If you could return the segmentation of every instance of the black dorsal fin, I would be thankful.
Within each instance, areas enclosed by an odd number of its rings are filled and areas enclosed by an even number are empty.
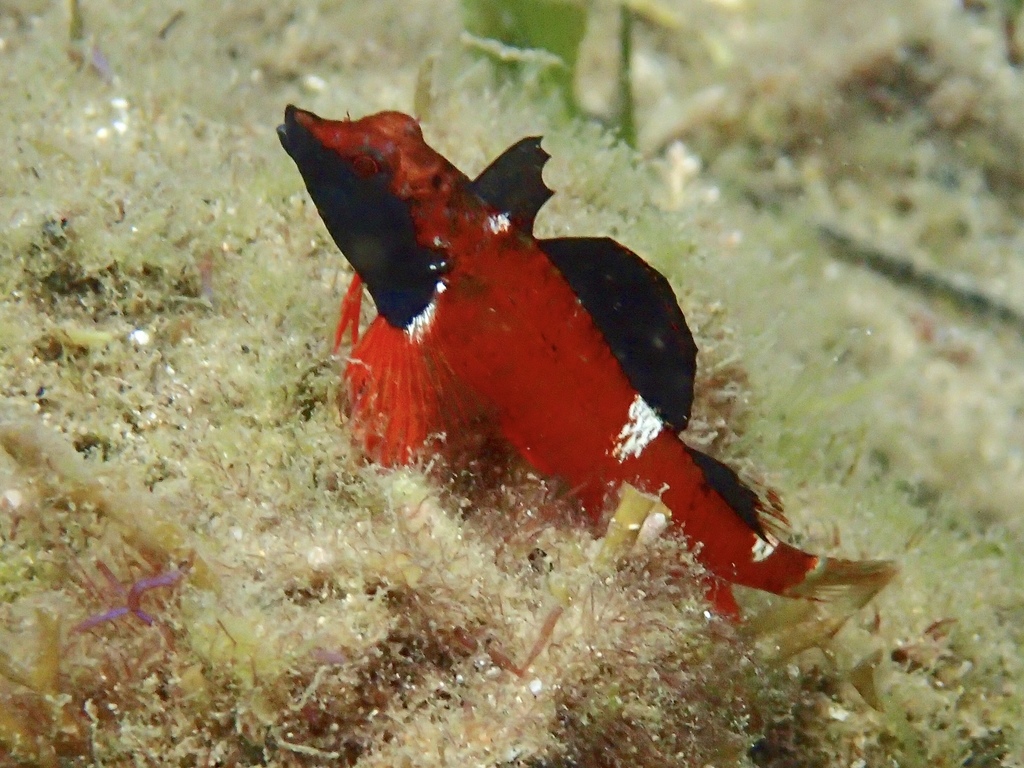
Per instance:
[[[542,149],[540,137],[527,137],[512,145],[499,156],[470,184],[470,188],[484,201],[499,212],[507,214],[516,226],[531,235],[535,217],[540,209],[553,193],[543,182],[542,170],[550,155]]]
[[[697,348],[671,287],[665,277],[624,246],[609,238],[560,238],[538,241],[539,245],[565,278],[600,330],[631,384],[666,424],[676,431],[684,429],[688,421],[693,399]]]

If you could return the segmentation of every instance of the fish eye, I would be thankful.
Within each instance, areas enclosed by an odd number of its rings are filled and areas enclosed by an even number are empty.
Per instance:
[[[376,175],[380,170],[377,160],[368,154],[360,154],[353,157],[351,161],[353,169],[357,176],[364,179],[369,178]]]

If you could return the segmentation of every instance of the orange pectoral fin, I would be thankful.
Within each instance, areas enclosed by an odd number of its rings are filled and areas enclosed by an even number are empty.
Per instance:
[[[351,335],[353,347],[357,345],[359,338],[359,326],[361,311],[362,290],[363,282],[357,273],[353,278],[342,301],[340,310],[339,319],[335,334],[332,354],[336,354],[343,341],[345,332],[350,325],[352,329]]]
[[[348,387],[355,435],[372,459],[384,465],[408,464],[428,452],[438,450],[450,435],[455,435],[472,413],[472,401],[454,375],[442,354],[429,343],[429,339],[416,339],[406,330],[391,326],[384,317],[378,316],[371,324],[350,357],[344,376]]]
[[[741,611],[732,590],[732,586],[724,580],[709,574],[705,583],[705,595],[715,614],[722,618],[735,622],[739,622],[741,618]]]

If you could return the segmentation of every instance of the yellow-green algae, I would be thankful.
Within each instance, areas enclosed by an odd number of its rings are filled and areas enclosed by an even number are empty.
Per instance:
[[[641,166],[594,128],[548,125],[544,99],[495,87],[488,66],[460,54],[454,4],[82,4],[83,39],[69,42],[67,6],[40,1],[0,7],[4,100],[0,157],[0,383],[5,401],[0,412],[0,764],[419,765],[1020,765],[1021,647],[1022,350],[1019,338],[936,307],[827,258],[814,229],[825,218],[971,277],[1007,300],[1021,302],[1014,185],[1021,79],[1004,58],[994,9],[920,0],[884,10],[868,0],[823,8],[812,2],[677,3],[683,34],[655,30],[637,40],[634,69],[642,145],[656,159]],[[700,393],[691,439],[782,490],[798,541],[816,552],[898,559],[903,576],[821,649],[784,662],[705,616],[694,587],[667,572],[681,554],[667,541],[631,556],[613,577],[594,570],[595,541],[540,483],[518,475],[489,495],[414,473],[377,474],[350,449],[327,337],[347,275],[272,130],[289,100],[331,116],[422,105],[428,139],[470,173],[519,136],[545,131],[554,196],[538,222],[543,233],[614,234],[669,273],[702,346]],[[143,597],[156,628],[128,616],[79,635],[74,623],[114,606],[95,563],[105,562],[123,582],[190,562],[185,583]],[[584,55],[581,102],[598,107],[614,35],[597,23]],[[564,611],[531,671],[520,680],[499,663],[524,659],[558,606]],[[656,153],[678,137],[707,161],[703,175],[683,147]],[[113,82],[89,63],[94,46],[108,60]]]

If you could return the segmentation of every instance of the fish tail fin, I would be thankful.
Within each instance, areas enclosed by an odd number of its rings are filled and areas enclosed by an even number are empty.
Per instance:
[[[771,607],[750,618],[744,625],[744,631],[749,637],[771,642],[771,654],[780,659],[785,659],[812,647],[825,647],[830,640],[860,608],[864,606],[897,575],[898,569],[892,561],[876,560],[858,561],[821,557],[816,567],[810,570],[803,581],[783,592],[784,596],[802,599]]]
[[[357,346],[359,339],[359,325],[361,313],[362,289],[362,281],[357,273],[352,279],[341,304],[338,323],[335,333],[332,354],[336,354],[342,343],[346,330],[351,326],[352,347]]]
[[[831,603],[850,610],[857,610],[866,604],[898,574],[898,568],[893,561],[885,560],[850,560],[823,556],[818,558],[818,565],[808,572],[804,580],[786,590],[785,596]]]

